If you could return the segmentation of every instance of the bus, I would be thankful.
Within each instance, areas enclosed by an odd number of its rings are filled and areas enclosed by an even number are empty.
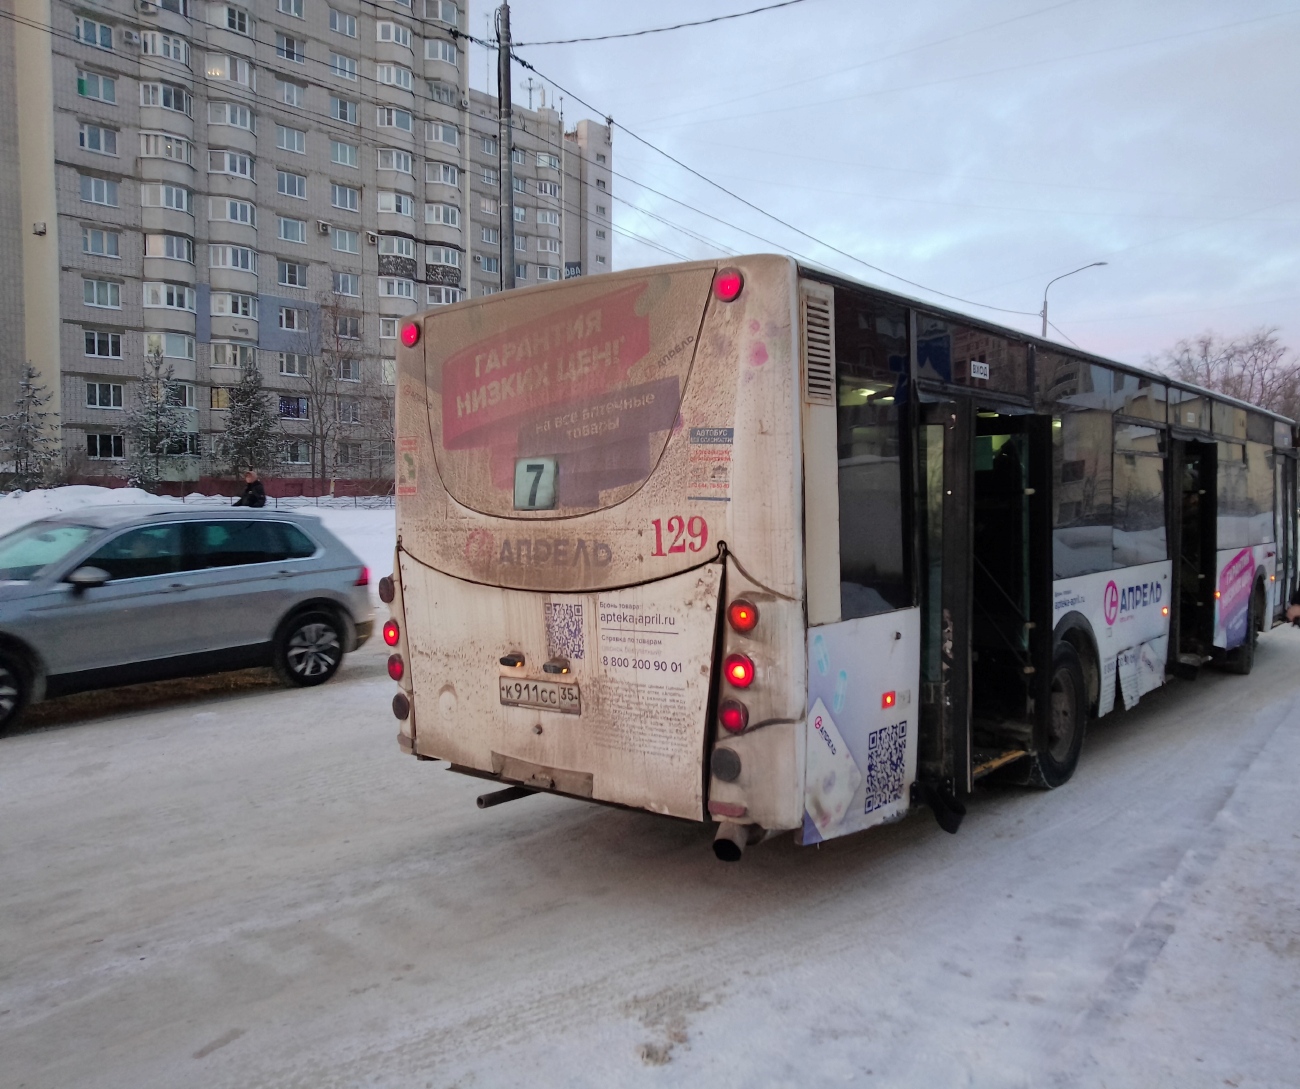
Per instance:
[[[716,825],[715,853],[725,861],[779,831],[809,845],[898,819],[924,805],[952,832],[977,781],[986,776],[1051,789],[1069,781],[1089,723],[1207,665],[1249,674],[1259,633],[1280,622],[1297,578],[1295,429],[1291,420],[1200,388],[807,267],[788,257],[764,255],[619,272],[486,296],[423,312],[402,325],[396,375],[396,547],[394,574],[381,583],[401,751],[501,785],[480,806],[541,791]]]

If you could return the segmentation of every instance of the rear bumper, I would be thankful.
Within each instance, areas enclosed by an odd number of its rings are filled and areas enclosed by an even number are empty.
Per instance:
[[[355,623],[355,641],[354,650],[359,648],[367,642],[373,633],[374,625],[374,618],[367,618],[369,619],[359,620]]]

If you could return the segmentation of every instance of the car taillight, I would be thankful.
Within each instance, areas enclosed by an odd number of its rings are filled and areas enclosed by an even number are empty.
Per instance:
[[[721,301],[726,302],[734,301],[742,291],[744,281],[741,272],[734,268],[724,268],[716,274],[713,287],[715,296]]]
[[[400,681],[404,674],[404,663],[400,654],[394,654],[389,656],[387,663],[388,672],[391,679],[395,681]]]
[[[746,728],[748,721],[748,710],[745,704],[737,700],[728,699],[721,702],[718,713],[721,724],[729,731],[735,733],[741,732]]]
[[[364,587],[369,585],[370,581],[369,567],[363,566],[358,577],[353,585],[360,587]]]
[[[404,325],[401,331],[401,340],[405,347],[412,348],[418,343],[421,335],[420,326],[416,323],[412,322]]]
[[[399,640],[400,634],[399,627],[395,620],[390,619],[383,625],[383,638],[386,644],[390,646],[396,646]]]
[[[737,653],[727,656],[724,662],[724,673],[729,683],[738,688],[746,688],[751,684],[754,678],[755,669],[753,661],[746,655]]]
[[[734,630],[741,633],[748,633],[756,627],[758,620],[758,611],[756,606],[748,600],[742,599],[735,599],[728,607],[728,620]]]

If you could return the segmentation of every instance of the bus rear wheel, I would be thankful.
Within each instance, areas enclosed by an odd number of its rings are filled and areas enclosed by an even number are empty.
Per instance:
[[[1061,786],[1071,778],[1077,766],[1084,738],[1088,704],[1083,670],[1075,647],[1063,642],[1055,647],[1050,685],[1049,710],[1045,726],[1040,728],[1036,754],[1032,757],[1029,780],[1032,785],[1047,789]]]
[[[1240,675],[1248,675],[1252,671],[1259,631],[1262,626],[1262,618],[1265,612],[1264,597],[1261,589],[1257,588],[1252,594],[1247,618],[1245,639],[1242,645],[1226,653],[1222,660],[1222,667],[1225,671]]]

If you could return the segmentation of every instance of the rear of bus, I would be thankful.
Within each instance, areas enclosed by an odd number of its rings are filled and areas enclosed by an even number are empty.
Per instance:
[[[402,332],[397,397],[397,548],[389,640],[402,750],[502,782],[696,821],[715,820],[738,849],[759,830],[797,829],[803,821],[807,683],[797,266],[785,257],[753,257],[726,267],[706,262],[604,275],[486,297],[421,314]]]

